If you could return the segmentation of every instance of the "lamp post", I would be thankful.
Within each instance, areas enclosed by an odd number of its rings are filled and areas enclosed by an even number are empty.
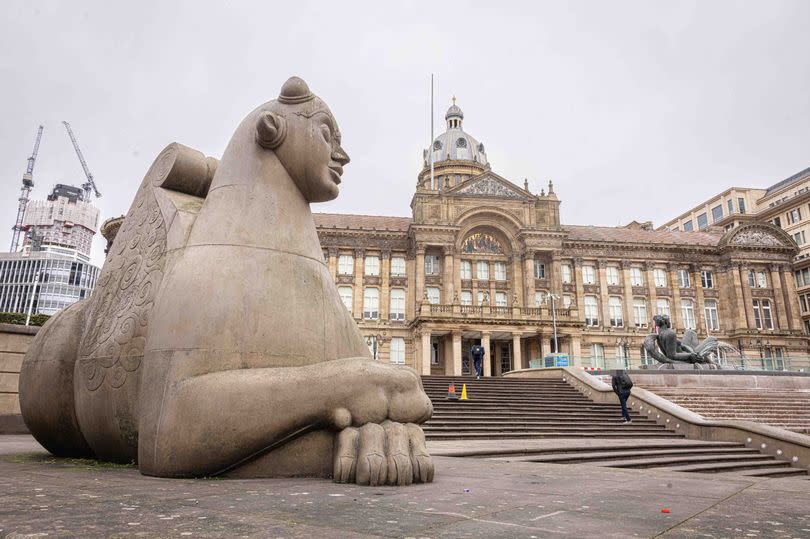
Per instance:
[[[368,347],[372,354],[372,358],[375,360],[379,360],[378,356],[379,350],[383,342],[384,336],[380,334],[374,334],[372,335],[368,335],[365,340]]]
[[[555,301],[560,299],[560,296],[552,293],[548,293],[547,297],[551,302],[553,333],[554,352],[555,354],[559,352],[558,347],[557,324],[556,321],[556,308]]]
[[[766,367],[765,366],[765,358],[764,351],[766,348],[770,349],[770,343],[768,340],[764,340],[760,338],[753,340],[749,340],[749,346],[753,347],[756,346],[759,350],[762,368]],[[769,357],[770,360],[772,364],[772,357]]]
[[[629,367],[629,357],[628,348],[631,341],[625,336],[617,338],[616,342],[617,346],[621,351],[621,358],[623,361],[625,368]]]

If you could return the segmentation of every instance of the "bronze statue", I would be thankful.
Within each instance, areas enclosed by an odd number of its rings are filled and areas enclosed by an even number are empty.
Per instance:
[[[309,204],[336,198],[344,166],[349,162],[335,118],[322,100],[312,94],[304,81],[294,76],[284,84],[277,99],[260,106],[241,121],[220,161],[175,143],[163,150],[146,175],[113,244],[92,297],[55,315],[36,336],[25,358],[20,378],[20,399],[24,420],[37,440],[55,455],[91,457],[112,461],[136,461],[142,473],[170,478],[229,474],[244,477],[309,475],[334,477],[335,481],[377,485],[432,481],[433,467],[419,424],[431,417],[432,407],[415,370],[372,361],[355,322],[343,304],[326,265]]]
[[[644,347],[648,354],[660,362],[672,366],[676,361],[696,364],[706,364],[713,368],[719,368],[711,356],[717,350],[717,341],[715,337],[710,336],[698,343],[697,333],[691,329],[687,329],[684,334],[683,340],[678,340],[676,332],[672,330],[668,315],[654,315],[653,320],[657,331],[647,336],[644,342]]]

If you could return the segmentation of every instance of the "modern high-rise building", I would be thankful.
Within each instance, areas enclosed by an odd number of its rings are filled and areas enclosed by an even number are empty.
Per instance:
[[[22,227],[27,231],[25,245],[36,244],[57,246],[73,249],[85,255],[90,255],[92,240],[97,230],[99,218],[99,210],[91,202],[84,199],[85,193],[81,188],[62,184],[57,184],[45,200],[33,200],[28,203]]]

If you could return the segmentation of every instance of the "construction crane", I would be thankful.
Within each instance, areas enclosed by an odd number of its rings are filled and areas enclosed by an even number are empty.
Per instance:
[[[10,252],[16,252],[19,246],[21,235],[24,230],[23,222],[30,194],[34,184],[33,179],[33,171],[44,128],[41,124],[38,128],[35,142],[32,153],[28,160],[26,171],[23,175],[21,193],[18,206],[18,212],[15,224],[13,227],[13,234],[11,243]]]
[[[70,139],[81,164],[87,180],[88,181],[81,185],[85,193],[85,200],[89,201],[91,193],[94,193],[97,198],[101,198],[101,194],[97,188],[92,175],[82,154],[74,134],[69,123],[63,120],[64,127],[65,126]]]

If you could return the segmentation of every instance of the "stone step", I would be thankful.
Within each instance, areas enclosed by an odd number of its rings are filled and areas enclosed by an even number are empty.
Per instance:
[[[772,459],[752,462],[701,463],[689,464],[661,467],[658,470],[688,472],[707,473],[712,473],[748,470],[769,470],[783,468],[790,468],[789,462]]]
[[[569,421],[514,421],[510,422],[496,421],[476,421],[454,420],[449,421],[441,419],[432,419],[423,425],[432,428],[440,428],[455,429],[461,431],[483,428],[492,428],[506,431],[525,430],[532,428],[557,428],[561,426],[567,427],[573,424]],[[618,418],[610,422],[602,421],[580,421],[576,423],[576,428],[601,428],[605,427],[616,428],[633,428],[642,427],[655,430],[660,430],[666,428],[653,422],[638,422],[634,420],[631,425],[625,425]]]
[[[530,462],[559,463],[563,464],[602,461],[613,459],[649,458],[665,456],[697,455],[749,454],[759,455],[758,449],[742,447],[698,447],[690,446],[661,449],[651,449],[647,447],[629,448],[624,447],[619,450],[604,449],[596,451],[587,452],[583,451],[559,453],[514,455],[493,457],[487,457],[492,460],[504,460]]]
[[[473,440],[478,439],[482,440],[491,439],[529,439],[578,438],[617,438],[621,439],[634,438],[684,438],[684,436],[670,431],[644,431],[638,432],[626,430],[608,431],[599,429],[574,432],[570,431],[553,431],[537,432],[533,431],[504,433],[500,432],[471,432],[459,433],[454,431],[448,432],[425,432],[426,440]]]
[[[761,462],[774,462],[773,456],[756,453],[752,454],[733,454],[716,453],[705,455],[686,454],[678,455],[671,455],[656,457],[626,458],[607,458],[603,460],[591,460],[587,463],[596,466],[622,468],[647,468],[670,467],[674,465],[733,463],[753,464],[757,465]]]
[[[602,419],[618,421],[613,413],[601,413],[597,415],[589,415],[565,413],[561,412],[553,414],[513,414],[501,413],[483,414],[479,413],[473,414],[460,414],[436,413],[435,410],[431,421],[440,419],[444,421],[456,420],[459,421],[478,420],[507,421],[540,420],[544,420],[566,422],[570,422],[574,420],[589,420]],[[648,423],[655,423],[655,420],[643,418],[632,415],[633,419],[633,423],[639,422],[641,424]]]
[[[804,476],[810,480],[810,476],[807,471],[799,468],[790,467],[788,468],[760,469],[746,470],[739,470],[734,474],[749,477],[771,477],[794,476]]]

